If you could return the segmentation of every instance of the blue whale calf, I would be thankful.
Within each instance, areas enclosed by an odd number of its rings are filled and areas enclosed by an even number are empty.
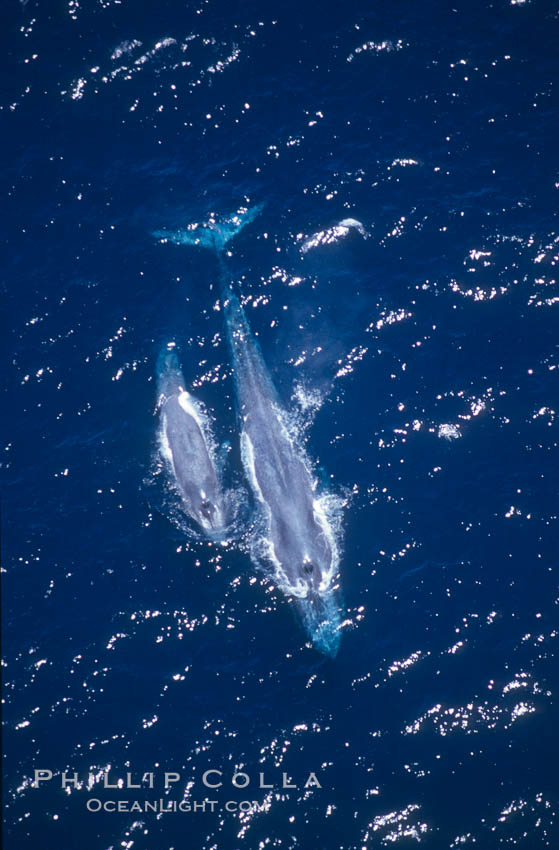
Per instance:
[[[226,501],[217,466],[215,448],[208,417],[201,403],[185,389],[185,382],[175,353],[165,348],[161,353],[158,364],[158,400],[160,411],[159,445],[161,453],[167,464],[181,496],[183,508],[188,515],[209,538],[220,538],[227,526],[227,516]]]

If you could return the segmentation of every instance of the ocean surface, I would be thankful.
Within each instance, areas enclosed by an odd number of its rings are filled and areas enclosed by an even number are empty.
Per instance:
[[[2,9],[2,302],[4,361],[2,461],[4,846],[10,850],[265,850],[368,850],[372,848],[559,848],[558,588],[559,184],[556,110],[558,19],[554,5],[540,0],[365,3],[84,0],[6,0]],[[322,490],[342,505],[340,537],[343,635],[335,659],[312,649],[287,597],[252,564],[243,535],[224,546],[188,534],[154,495],[157,458],[156,361],[162,345],[174,340],[188,387],[212,412],[215,436],[228,450],[228,476],[243,488],[233,385],[219,299],[217,259],[203,249],[160,243],[152,232],[202,222],[261,204],[264,210],[229,246],[228,267],[283,403],[295,423],[305,423],[305,447]],[[161,807],[215,799],[215,811],[90,811],[91,801],[155,801]],[[201,781],[205,770],[222,770],[223,786],[211,791]],[[112,785],[129,772],[138,789],[102,787],[107,771]],[[32,788],[36,769],[52,772],[52,779]],[[251,778],[245,789],[230,783],[236,770]],[[164,771],[181,775],[165,790]],[[314,772],[322,787],[304,785]],[[282,789],[283,772],[296,788]]]

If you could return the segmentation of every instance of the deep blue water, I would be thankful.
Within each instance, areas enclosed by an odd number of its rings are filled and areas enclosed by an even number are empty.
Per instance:
[[[496,847],[559,847],[557,702],[558,350],[557,125],[552,98],[557,76],[557,18],[551,3],[538,2],[253,3],[86,0],[46,2],[5,3],[5,71],[1,103],[3,160],[3,306],[6,376],[3,398],[3,654],[4,834],[6,847],[160,850],[275,848]],[[296,417],[303,401],[317,404],[306,447],[333,495],[346,500],[341,571],[346,623],[338,656],[328,660],[309,647],[285,597],[256,573],[243,547],[218,548],[186,537],[150,503],[148,482],[155,440],[155,364],[161,344],[176,339],[188,384],[214,413],[217,439],[232,442],[230,474],[241,480],[231,376],[218,301],[216,262],[200,250],[158,244],[151,231],[228,214],[242,203],[266,203],[263,213],[231,246],[230,271],[248,300],[247,314],[284,403]],[[244,792],[227,785],[211,795],[220,802],[216,813],[88,813],[87,799],[205,799],[201,776],[206,769],[245,769],[254,779]],[[110,766],[115,777],[156,772],[154,790],[60,789],[60,772],[94,773]],[[284,770],[300,785],[315,770],[323,789],[258,790],[258,771],[276,783]],[[367,239],[351,228],[304,251],[307,240],[350,217],[362,223]],[[266,800],[269,810],[240,815],[222,809],[227,800]],[[37,790],[29,786],[35,769],[51,769],[55,778]],[[181,781],[164,794],[164,770],[181,772]]]

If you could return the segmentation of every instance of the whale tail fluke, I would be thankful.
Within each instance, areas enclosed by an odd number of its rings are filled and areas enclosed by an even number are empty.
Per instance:
[[[156,370],[157,378],[157,391],[159,403],[174,394],[179,386],[184,386],[184,380],[175,349],[173,343],[168,343],[162,347],[157,360],[157,366]]]
[[[219,219],[212,213],[207,222],[201,223],[193,222],[184,229],[172,230],[158,230],[153,232],[154,237],[164,244],[169,242],[179,245],[197,246],[213,250],[219,255],[224,249],[228,242],[234,238],[242,229],[253,221],[261,211],[265,204],[259,204],[252,207],[240,207],[237,212],[230,216]]]

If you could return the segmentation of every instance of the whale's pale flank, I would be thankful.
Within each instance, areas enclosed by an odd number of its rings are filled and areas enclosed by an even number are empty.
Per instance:
[[[242,462],[253,494],[257,512],[256,530],[252,546],[252,558],[258,566],[264,566],[277,584],[293,601],[305,628],[315,647],[327,655],[335,656],[340,643],[341,625],[338,579],[339,553],[335,530],[329,519],[307,454],[289,429],[288,413],[282,406],[265,364],[260,348],[252,335],[242,306],[230,283],[222,252],[228,241],[257,214],[260,209],[244,210],[227,220],[189,228],[174,235],[166,232],[155,233],[164,241],[214,248],[219,261],[223,306],[235,384]]]
[[[225,497],[218,470],[215,452],[207,415],[199,401],[185,389],[185,382],[175,353],[164,348],[160,355],[158,363],[158,400],[160,411],[159,447],[180,494],[184,511],[208,537],[219,538],[227,527],[227,514]]]

